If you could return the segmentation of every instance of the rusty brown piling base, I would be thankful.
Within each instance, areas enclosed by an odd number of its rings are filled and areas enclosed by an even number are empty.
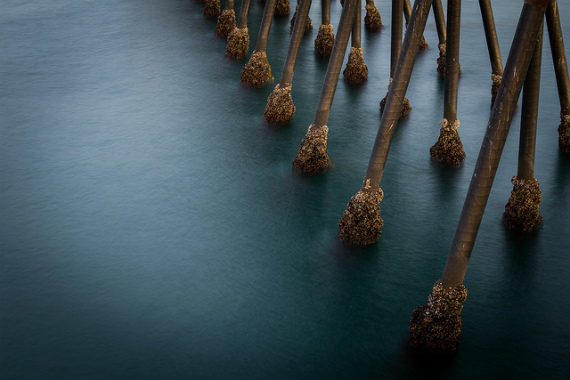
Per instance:
[[[559,136],[559,146],[562,151],[566,154],[570,154],[570,115],[561,115],[561,122],[558,128]]]
[[[359,48],[351,47],[347,64],[345,69],[342,74],[349,84],[359,84],[366,81],[368,77],[368,70],[367,66],[364,61],[363,54],[363,49]]]
[[[319,30],[317,36],[314,42],[315,52],[316,50],[317,54],[323,57],[329,57],[332,51],[334,45],[334,41],[333,24],[324,24],[319,27]]]
[[[254,88],[258,88],[262,86],[269,79],[269,65],[266,53],[265,51],[254,51],[251,55],[249,60],[244,66],[241,72],[241,82],[246,85]]]
[[[207,18],[212,19],[216,18],[220,15],[221,9],[221,5],[220,0],[205,0],[205,5],[203,9],[203,15]]]
[[[236,15],[234,9],[225,9],[217,19],[216,34],[222,37],[226,38],[229,34],[236,26]]]
[[[466,157],[461,140],[458,133],[459,120],[455,120],[454,124],[450,124],[447,119],[443,119],[441,123],[440,135],[437,142],[430,148],[430,154],[433,160],[438,162],[443,165],[459,167]]]
[[[374,244],[378,241],[381,235],[381,229],[383,225],[383,221],[380,215],[380,203],[383,198],[383,193],[380,187],[375,189],[361,189],[356,194],[351,197],[343,214],[338,223],[339,230],[338,235],[341,240],[352,245],[363,246]]]
[[[448,352],[457,350],[461,333],[461,312],[463,307],[463,303],[467,296],[467,290],[463,284],[453,287],[445,287],[441,281],[437,281],[434,286],[426,304],[418,307],[414,310],[410,319],[410,334],[409,343],[411,347],[418,349],[423,349],[435,352]]]
[[[313,30],[312,22],[311,18],[307,16],[306,19],[304,34],[308,33]],[[299,6],[297,5],[293,16],[290,22],[290,30],[293,31],[296,20],[298,8]]]
[[[284,16],[289,14],[290,12],[290,4],[289,0],[277,0],[277,1],[274,12],[275,16]]]
[[[235,28],[229,33],[228,38],[225,54],[231,58],[238,60],[244,59],[246,55],[249,48],[249,43],[250,41],[248,33],[248,28],[247,27],[243,28]]]
[[[311,175],[322,173],[330,166],[330,160],[327,153],[327,146],[328,128],[325,124],[319,128],[314,128],[310,125],[306,134],[298,148],[298,152],[292,163],[293,168],[300,174]]]
[[[537,229],[544,219],[539,215],[539,210],[541,199],[541,192],[538,181],[534,178],[530,179],[520,179],[515,175],[511,181],[513,184],[513,189],[509,200],[505,207],[505,211],[503,215],[503,223],[509,230],[520,232],[531,232]]]
[[[374,32],[380,30],[383,26],[380,13],[374,3],[372,1],[367,3],[365,6],[366,12],[364,19],[365,26],[368,31]]]
[[[293,116],[296,110],[296,108],[293,102],[291,94],[291,86],[287,86],[282,89],[278,83],[277,85],[269,96],[267,102],[264,112],[264,117],[267,123],[277,125],[283,125],[289,123]]]

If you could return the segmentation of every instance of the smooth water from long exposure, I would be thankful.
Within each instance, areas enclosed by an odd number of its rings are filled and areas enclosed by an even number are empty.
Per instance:
[[[544,45],[536,172],[542,191],[541,213],[546,221],[537,233],[526,237],[506,232],[500,221],[512,187],[510,180],[516,173],[520,102],[508,138],[465,279],[469,294],[464,306],[462,341],[457,355],[436,364],[410,355],[406,348],[409,318],[414,307],[425,303],[434,282],[441,276],[489,117],[491,72],[478,3],[464,0],[462,14],[461,75],[458,110],[461,136],[467,156],[461,168],[444,170],[430,161],[429,148],[438,138],[443,106],[443,80],[436,74],[437,34],[431,14],[425,34],[430,50],[419,54],[408,93],[414,111],[397,127],[382,183],[385,197],[382,203],[383,234],[378,244],[365,249],[345,248],[337,238],[337,223],[350,197],[360,188],[379,123],[378,101],[386,94],[389,73],[390,3],[377,0],[385,27],[376,35],[363,31],[363,48],[370,75],[367,85],[351,88],[340,78],[329,121],[329,152],[333,165],[324,175],[302,179],[291,170],[291,161],[314,116],[327,63],[314,55],[313,44],[320,22],[320,1],[314,0],[310,15],[315,30],[304,38],[294,79],[293,96],[297,111],[291,124],[277,129],[263,123],[263,111],[267,97],[280,76],[290,36],[288,17],[275,20],[270,31],[268,53],[276,81],[256,91],[239,85],[242,65],[224,58],[225,41],[214,35],[215,22],[202,18],[202,4],[188,0],[144,0],[52,1],[2,0],[0,12],[0,379],[365,379],[568,379],[570,368],[570,162],[558,150],[559,105],[548,40]],[[504,64],[523,2],[511,0],[493,2]],[[251,51],[255,43],[264,6],[253,0],[250,16]],[[559,1],[567,47],[570,43],[569,0]],[[341,7],[333,0],[332,19],[336,31]]]

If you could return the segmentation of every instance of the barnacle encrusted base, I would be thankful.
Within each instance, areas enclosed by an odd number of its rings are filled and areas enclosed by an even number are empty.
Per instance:
[[[311,18],[307,15],[305,24],[305,28],[304,32],[305,34],[313,30],[312,22]],[[299,6],[297,5],[293,16],[290,22],[290,30],[293,31],[296,20],[297,13],[298,9]]]
[[[332,51],[334,44],[333,24],[323,24],[319,26],[319,30],[316,38],[314,42],[315,51],[322,57],[329,57]]]
[[[249,43],[250,41],[248,33],[248,28],[246,27],[244,28],[234,28],[228,36],[228,39],[226,47],[226,55],[234,59],[239,60],[243,59],[247,54],[249,47]]]
[[[491,93],[492,97],[491,101],[491,105],[493,105],[499,88],[502,81],[502,76],[500,75],[492,74],[492,84]]]
[[[541,199],[541,192],[538,181],[534,178],[530,179],[524,179],[514,176],[511,181],[513,185],[513,189],[508,202],[505,207],[505,211],[503,215],[503,224],[509,229],[513,231],[524,232],[533,232],[543,222],[543,218],[539,215],[539,211]]]
[[[308,129],[306,135],[298,147],[298,152],[292,164],[294,169],[301,174],[309,175],[321,173],[327,169],[330,164],[330,160],[327,153],[327,145],[328,127],[325,125],[315,129],[311,124]]]
[[[451,166],[460,166],[460,165],[466,157],[461,140],[458,133],[458,128],[460,123],[459,120],[455,120],[453,124],[449,123],[447,119],[443,119],[441,123],[440,135],[437,142],[430,148],[430,154],[432,159],[444,165]]]
[[[205,5],[203,9],[203,15],[207,18],[213,19],[218,17],[219,16],[221,11],[221,7],[220,0],[205,0]]]
[[[371,1],[366,4],[365,8],[366,10],[366,14],[364,20],[365,26],[368,30],[373,32],[377,31],[383,27],[381,16],[378,10],[373,1]]]
[[[428,49],[429,45],[428,47],[427,41],[426,41],[424,36],[422,34],[421,40],[419,46],[419,50],[422,51]]]
[[[368,76],[368,70],[367,66],[364,62],[363,53],[363,49],[359,48],[351,47],[347,64],[345,69],[342,74],[349,84],[359,84],[367,80]]]
[[[461,312],[463,307],[463,303],[467,296],[467,290],[463,284],[453,287],[445,287],[441,281],[437,281],[434,286],[426,304],[418,307],[414,310],[410,319],[410,332],[409,343],[413,348],[429,350],[435,352],[449,352],[457,350],[461,333]]]
[[[267,102],[264,112],[264,117],[267,123],[278,125],[287,124],[292,118],[296,110],[295,106],[293,103],[291,93],[292,87],[288,86],[281,88],[278,83],[269,96]]]
[[[290,12],[290,4],[289,0],[277,0],[274,12],[276,16],[284,16],[289,14]]]
[[[570,115],[561,115],[561,123],[558,128],[559,136],[559,146],[562,151],[566,154],[570,154]]]
[[[380,203],[383,198],[383,193],[381,188],[370,189],[369,181],[367,183],[368,189],[366,186],[351,197],[343,214],[338,223],[339,230],[338,235],[341,240],[353,245],[364,246],[376,243],[381,235],[381,229],[383,225],[383,221],[380,215]]]
[[[251,55],[249,60],[244,66],[241,72],[241,82],[249,86],[254,88],[258,88],[262,86],[269,79],[269,65],[266,53],[265,51],[254,51]]]
[[[222,37],[227,37],[230,32],[236,27],[236,17],[234,9],[225,9],[217,19],[216,34]]]
[[[400,113],[400,118],[402,119],[408,116],[412,109],[408,98],[404,97],[403,103],[402,106]],[[387,99],[388,93],[387,93],[384,98],[380,101],[380,112],[383,113]]]

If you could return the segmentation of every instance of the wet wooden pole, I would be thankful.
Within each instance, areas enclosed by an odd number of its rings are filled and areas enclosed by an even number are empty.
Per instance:
[[[364,19],[365,25],[368,31],[375,32],[380,30],[383,26],[380,13],[374,3],[374,0],[366,0],[366,6],[365,4],[366,14]]]
[[[224,10],[218,18],[217,20],[216,33],[221,37],[226,38],[231,31],[236,27],[236,17],[234,7],[234,0],[227,0],[226,5]]]
[[[349,84],[359,84],[367,80],[368,76],[368,68],[364,61],[363,52],[361,45],[361,0],[357,0],[355,15],[354,14],[353,26],[351,36],[351,47],[346,67],[342,74]]]
[[[410,17],[411,17],[411,5],[410,0],[404,0],[404,15],[406,22],[406,29],[408,25]],[[421,51],[422,50],[426,50],[428,47],[428,45],[426,41],[424,36],[422,35],[419,47]]]
[[[271,124],[281,125],[289,122],[292,118],[296,110],[291,97],[292,83],[295,67],[300,45],[304,34],[304,24],[310,9],[311,4],[311,0],[300,0],[300,5],[297,17],[298,22],[294,27],[284,67],[280,81],[268,98],[264,113],[264,117],[267,122]]]
[[[570,154],[570,83],[566,58],[562,31],[561,27],[557,1],[551,0],[546,11],[546,19],[556,78],[561,109],[560,113],[561,123],[558,129],[559,133],[559,145],[561,150],[566,154]]]
[[[542,22],[537,36],[535,51],[529,67],[523,87],[523,96],[519,148],[517,176],[512,177],[513,189],[503,215],[503,224],[510,230],[521,232],[532,232],[542,223],[543,219],[538,212],[541,200],[541,191],[537,180],[534,174],[535,151],[538,111],[542,53]]]
[[[461,311],[468,292],[462,284],[478,230],[485,208],[516,105],[534,50],[536,37],[549,0],[525,0],[502,80],[491,114],[473,175],[441,280],[436,282],[426,304],[415,309],[410,321],[410,344],[415,347],[441,351],[451,351],[457,348],[461,331]]]
[[[251,55],[250,59],[243,68],[241,74],[241,82],[251,87],[258,88],[262,86],[267,80],[271,79],[271,69],[268,60],[266,51],[269,33],[273,17],[276,1],[277,0],[266,0],[264,9],[264,13],[260,27],[255,49]]]
[[[430,156],[436,161],[445,166],[459,166],[465,158],[465,154],[461,140],[458,133],[459,121],[457,117],[457,106],[459,67],[460,29],[461,0],[449,0],[447,11],[447,45],[446,68],[444,98],[444,109],[439,138],[435,145],[430,148]]]
[[[334,44],[335,38],[333,32],[333,26],[330,21],[330,0],[321,0],[321,4],[322,12],[321,17],[321,24],[316,38],[314,42],[315,52],[316,50],[317,54],[323,57],[329,57],[332,51]]]
[[[334,46],[327,68],[319,102],[313,123],[309,127],[305,137],[302,141],[298,148],[298,152],[292,164],[294,169],[299,173],[308,175],[320,173],[327,169],[330,163],[327,151],[327,141],[328,129],[327,125],[333,99],[341,69],[353,23],[357,2],[356,0],[347,0],[344,5]]]
[[[437,60],[438,65],[437,70],[439,74],[444,74],[445,70],[446,44],[447,37],[446,34],[446,28],[444,12],[441,0],[433,0],[432,7],[433,11],[438,35],[438,42],[439,56]]]
[[[247,19],[251,0],[243,0],[241,6],[237,27],[232,30],[228,36],[228,39],[226,47],[226,55],[233,59],[240,60],[246,57],[249,46],[249,42],[250,42],[247,25]]]
[[[391,47],[390,70],[390,79],[388,87],[390,91],[391,85],[398,61],[402,44],[402,37],[403,23],[402,16],[403,12],[404,0],[392,0],[391,39]],[[403,105],[400,111],[400,118],[404,118],[410,113],[411,109],[410,103],[408,99],[404,97]],[[386,95],[380,102],[380,110],[383,114],[388,95],[387,93]]]
[[[496,95],[502,79],[503,71],[500,51],[491,4],[490,0],[479,0],[480,9],[482,16],[488,50],[492,68],[492,99],[491,104],[495,102]]]
[[[403,47],[394,74],[392,85],[387,96],[386,108],[382,116],[365,177],[360,190],[350,199],[344,212],[339,222],[339,239],[354,245],[367,245],[376,243],[380,236],[383,223],[380,213],[380,205],[383,195],[380,185],[390,146],[394,134],[410,79],[418,50],[421,37],[424,31],[432,0],[416,0],[405,37]],[[401,10],[398,17],[402,17]]]

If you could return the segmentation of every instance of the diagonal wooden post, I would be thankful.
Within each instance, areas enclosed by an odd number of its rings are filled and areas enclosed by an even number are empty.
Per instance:
[[[426,304],[415,309],[410,320],[410,344],[415,347],[441,351],[452,351],[457,348],[461,332],[461,311],[468,292],[462,283],[482,218],[519,95],[534,51],[535,41],[547,5],[549,0],[525,0],[504,72],[502,81],[491,114],[461,215],[441,280],[436,282]]]

